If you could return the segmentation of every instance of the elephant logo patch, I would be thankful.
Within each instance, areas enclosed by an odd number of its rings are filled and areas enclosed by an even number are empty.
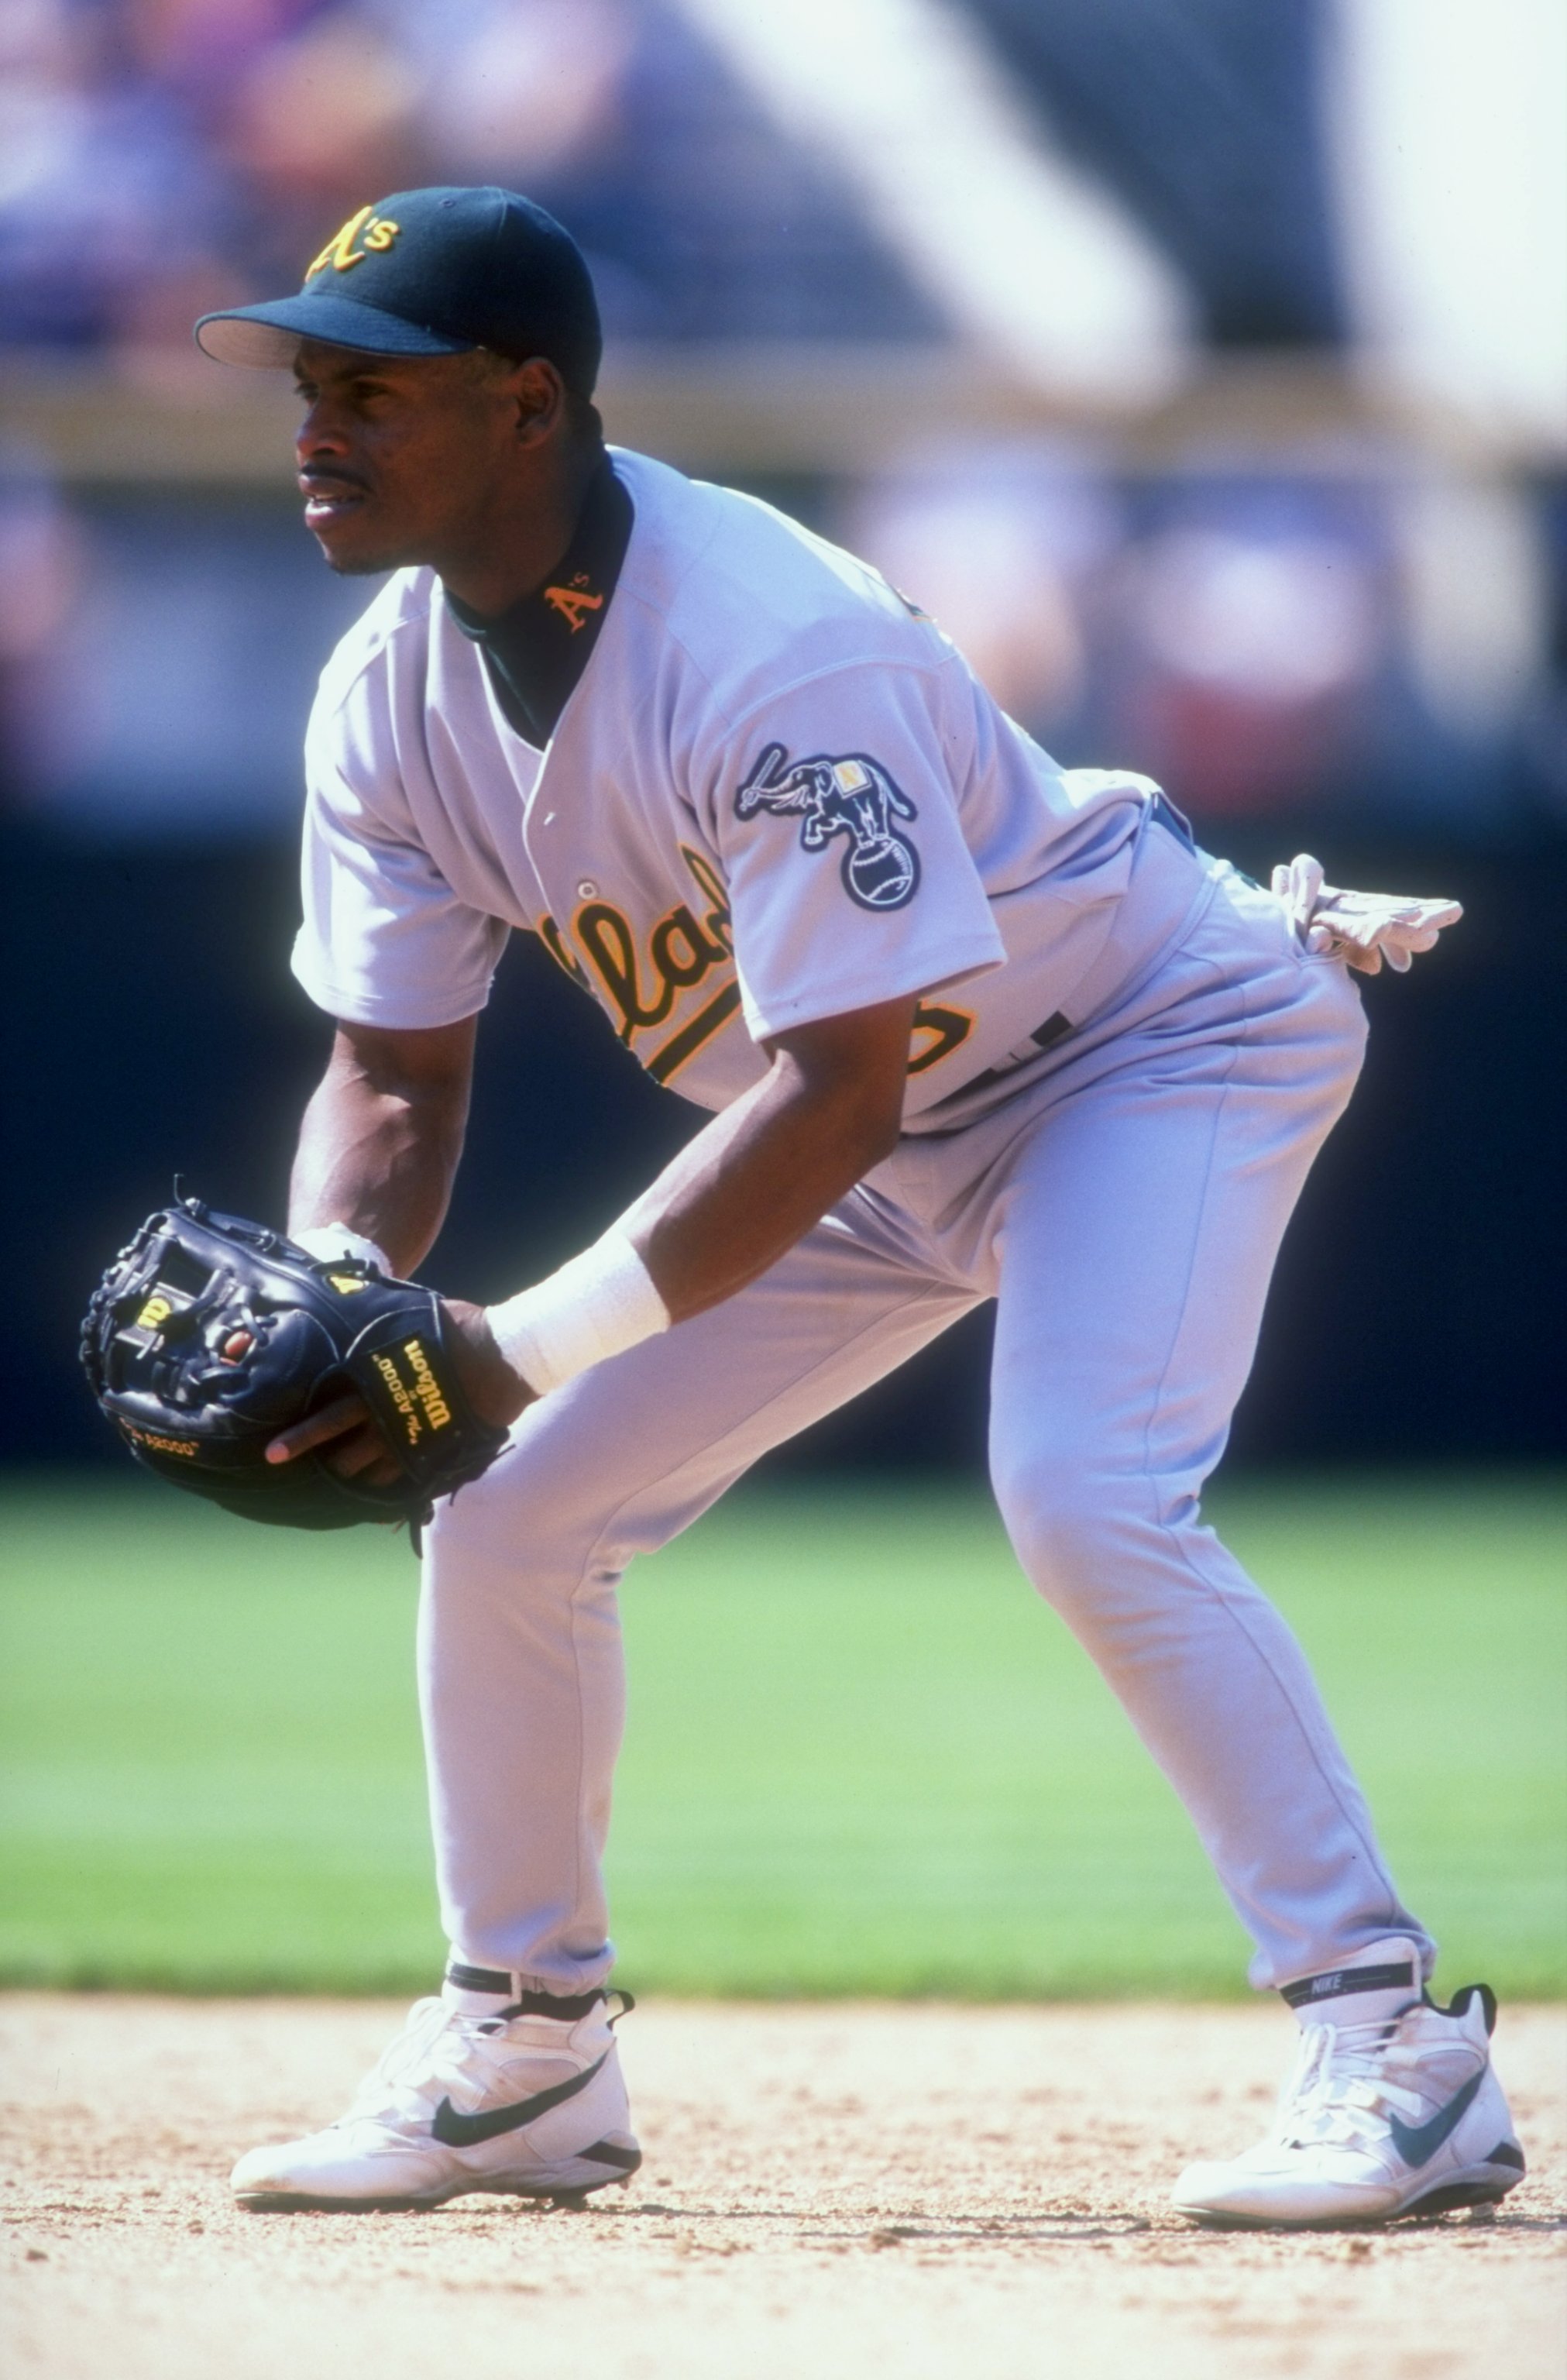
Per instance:
[[[835,835],[846,838],[840,870],[844,890],[859,906],[873,910],[899,909],[912,900],[920,880],[920,864],[915,846],[893,821],[916,818],[916,808],[881,764],[867,755],[813,756],[791,762],[782,744],[767,744],[736,793],[735,812],[745,821],[761,811],[801,818],[800,845],[808,852],[822,851]]]

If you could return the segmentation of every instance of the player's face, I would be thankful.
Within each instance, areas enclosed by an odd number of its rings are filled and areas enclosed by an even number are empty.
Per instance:
[[[519,406],[516,381],[481,368],[471,355],[396,359],[307,341],[296,359],[296,381],[306,412],[296,443],[305,519],[333,569],[343,574],[373,573],[420,563],[443,570],[492,536],[497,509],[510,509],[528,440],[518,436]],[[524,366],[523,376],[550,368]]]

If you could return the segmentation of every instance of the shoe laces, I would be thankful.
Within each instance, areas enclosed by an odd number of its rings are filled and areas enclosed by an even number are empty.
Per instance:
[[[504,2025],[455,2010],[439,1996],[416,2001],[400,2034],[394,2038],[359,2087],[341,2124],[372,2121],[383,2124],[427,2121],[434,2104],[456,2085],[473,2082],[492,2037],[505,2031]]]
[[[1386,2135],[1389,2113],[1417,2120],[1425,2108],[1425,2096],[1410,2079],[1422,2058],[1421,2046],[1396,2022],[1340,2025],[1318,2022],[1305,2029],[1300,2055],[1281,2103],[1277,2137],[1287,2145],[1329,2143],[1359,2143]]]

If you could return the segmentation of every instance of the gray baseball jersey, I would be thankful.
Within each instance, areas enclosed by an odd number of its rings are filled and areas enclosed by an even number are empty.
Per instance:
[[[408,1027],[451,1023],[480,1008],[509,927],[537,929],[652,1075],[715,1109],[759,1077],[765,1036],[902,993],[918,995],[904,1135],[896,1151],[762,1278],[715,1308],[596,1366],[528,1409],[486,1477],[441,1507],[428,1543],[420,1670],[443,1912],[457,1962],[568,1994],[601,1984],[613,1961],[601,1867],[623,1694],[614,1591],[626,1560],[674,1535],[763,1452],[892,1367],[984,1297],[999,1308],[990,1437],[997,1497],[1023,1567],[1087,1645],[1184,1799],[1257,1949],[1259,1984],[1327,1970],[1393,1929],[1431,1949],[1395,1895],[1356,1787],[1289,1631],[1201,1522],[1198,1499],[1247,1369],[1278,1241],[1314,1153],[1351,1090],[1365,1026],[1343,967],[1306,951],[1281,905],[1194,849],[1146,779],[1061,771],[990,701],[950,643],[873,572],[759,504],[618,454],[635,516],[602,586],[569,554],[541,597],[566,630],[512,643],[454,607],[429,571],[399,574],[330,662],[310,730],[305,917],[295,966],[315,998],[342,1018]]]
[[[325,668],[309,736],[304,919],[293,963],[310,996],[340,1019],[398,1027],[440,1026],[480,1009],[509,928],[535,929],[653,1077],[709,1109],[721,1109],[766,1071],[759,1040],[796,1026],[905,994],[918,995],[905,1116],[911,1126],[975,1080],[1002,1074],[1041,1021],[1064,1009],[1106,947],[1152,786],[1136,774],[1062,770],[990,699],[946,636],[872,570],[760,503],[619,451],[613,468],[635,506],[629,544],[588,663],[542,751],[511,725],[482,655],[428,568],[397,573]],[[547,590],[580,620],[604,599],[582,585]]]

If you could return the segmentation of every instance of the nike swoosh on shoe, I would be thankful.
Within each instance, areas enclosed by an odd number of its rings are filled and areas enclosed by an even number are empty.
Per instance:
[[[433,2138],[444,2146],[469,2147],[520,2128],[585,2090],[607,2061],[608,2051],[592,2065],[563,2082],[545,2089],[518,2103],[466,2115],[455,2110],[448,2096],[443,2099],[431,2124]]]
[[[1419,2127],[1409,2127],[1395,2115],[1389,2118],[1390,2134],[1401,2156],[1412,2169],[1426,2164],[1449,2137],[1477,2095],[1486,2073],[1483,2068],[1471,2078],[1448,2103]]]

